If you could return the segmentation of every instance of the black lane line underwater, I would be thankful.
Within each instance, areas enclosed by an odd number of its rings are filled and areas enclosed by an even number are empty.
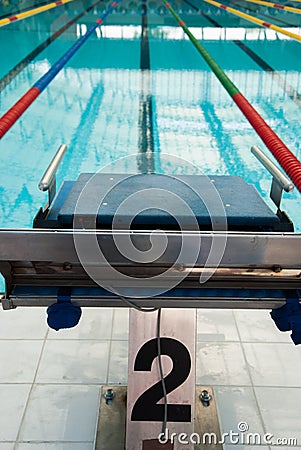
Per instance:
[[[150,53],[148,33],[148,28],[147,7],[146,0],[142,0],[142,8],[141,35],[140,58],[141,82],[141,88],[139,106],[139,124],[138,161],[138,170],[142,173],[153,173],[155,169],[153,156],[154,150],[154,137],[152,96],[150,92],[151,81],[150,76]]]

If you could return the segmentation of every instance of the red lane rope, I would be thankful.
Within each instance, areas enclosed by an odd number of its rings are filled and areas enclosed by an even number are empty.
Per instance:
[[[5,134],[24,112],[40,94],[40,90],[35,87],[31,87],[14,105],[14,106],[9,109],[2,117],[0,121],[0,138]]]
[[[289,176],[297,188],[301,193],[301,163],[293,153],[288,148],[284,143],[270,127],[248,101],[241,93],[237,93],[232,98],[256,131],[266,145],[282,167]]]

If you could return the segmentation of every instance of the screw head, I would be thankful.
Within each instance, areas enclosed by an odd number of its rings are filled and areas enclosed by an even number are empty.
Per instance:
[[[201,402],[202,402],[204,406],[209,406],[211,398],[212,398],[208,391],[207,390],[203,390],[200,395],[199,398]]]
[[[273,271],[276,273],[280,273],[282,271],[282,267],[279,265],[275,264],[273,267]]]
[[[109,390],[108,388],[104,394],[104,397],[106,401],[107,406],[108,405],[112,403],[114,396],[115,398],[115,394],[113,390],[113,389],[110,388]]]

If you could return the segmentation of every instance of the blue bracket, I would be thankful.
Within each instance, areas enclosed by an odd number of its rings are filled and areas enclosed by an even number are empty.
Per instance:
[[[75,327],[78,323],[80,319],[82,311],[80,307],[71,302],[71,287],[59,287],[57,294],[57,303],[53,304],[47,308],[47,315],[48,313],[47,322],[49,327],[57,331],[61,329]]]
[[[301,313],[300,296],[298,291],[286,291],[286,304],[278,309],[273,309],[270,314],[275,323],[277,327],[280,331],[292,331],[291,338],[295,345],[301,344]]]

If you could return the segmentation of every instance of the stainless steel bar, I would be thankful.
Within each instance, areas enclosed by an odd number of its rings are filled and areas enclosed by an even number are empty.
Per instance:
[[[158,297],[143,299],[132,299],[133,302],[141,307],[184,308],[201,308],[234,309],[272,309],[282,307],[286,302],[286,298],[239,298],[203,297],[201,296],[197,298],[186,297],[168,297],[162,298]],[[72,299],[78,306],[87,307],[129,307],[122,300],[117,297],[75,297]],[[32,307],[36,306],[43,307],[47,307],[57,302],[57,297],[45,296],[35,296],[29,297],[10,296],[9,301],[10,305],[7,309],[14,307]],[[0,301],[5,301],[3,300],[0,295]]]
[[[299,269],[301,265],[301,233],[268,233],[206,232],[165,232],[168,243],[166,250],[158,259],[148,265],[154,267],[177,263],[181,267],[205,267],[215,238],[215,244],[222,243],[226,240],[226,245],[221,257],[218,267],[223,268],[270,268],[274,266],[279,266],[283,269]],[[95,250],[96,244],[100,247],[110,265],[133,266],[142,266],[130,263],[119,251],[115,244],[114,239],[118,235],[119,239],[124,239],[127,245],[129,235],[135,247],[149,246],[150,236],[154,242],[157,233],[153,231],[117,231],[113,233],[109,230],[78,230],[2,229],[0,233],[0,262],[20,261],[74,263],[79,263],[83,255],[89,266],[101,266],[106,267],[108,263],[104,263]],[[201,239],[200,251],[195,261],[189,261],[189,249],[194,248],[196,242]],[[184,235],[187,248],[185,261],[177,260],[179,251],[183,242]],[[75,241],[79,236],[85,249],[85,255],[78,254]]]
[[[49,165],[40,181],[38,186],[41,191],[46,191],[50,188],[59,165],[67,149],[67,147],[65,144],[61,144],[55,155]]]
[[[294,188],[294,184],[290,181],[288,177],[285,176],[282,172],[273,162],[270,158],[266,156],[264,152],[255,145],[251,147],[251,151],[252,153],[261,163],[269,172],[276,180],[281,187],[283,189],[287,192],[291,192]]]

